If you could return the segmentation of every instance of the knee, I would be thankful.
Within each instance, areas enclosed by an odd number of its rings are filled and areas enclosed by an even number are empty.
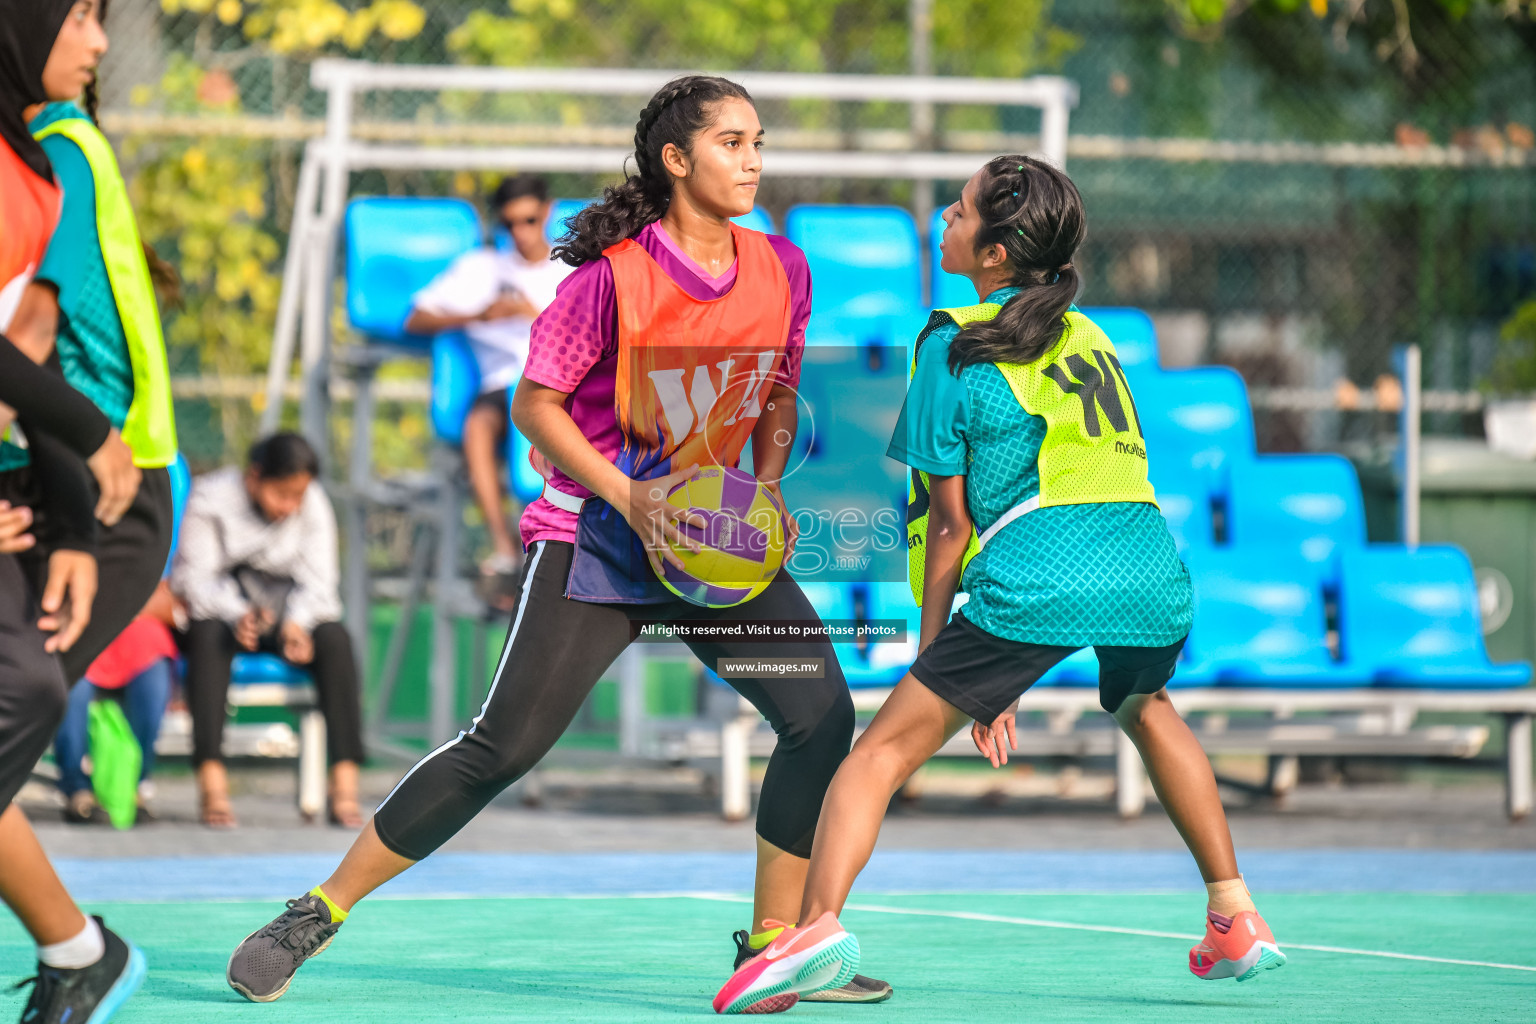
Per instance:
[[[828,688],[822,700],[807,701],[805,705],[787,712],[782,725],[777,732],[779,744],[790,749],[795,749],[813,746],[835,749],[839,758],[848,751],[854,728],[854,709],[850,693],[840,680],[835,688]]]
[[[883,780],[893,790],[908,779],[923,762],[890,738],[880,740],[865,734],[852,748],[845,763],[851,771],[857,772],[866,778]]]
[[[1134,694],[1128,697],[1114,713],[1115,719],[1124,732],[1134,739],[1144,736],[1153,731],[1171,714],[1176,716],[1165,690],[1150,695]]]
[[[468,733],[461,742],[462,752],[461,768],[467,775],[472,788],[499,792],[517,781],[533,769],[539,758],[531,753],[524,744],[516,742],[491,742],[479,733]]]

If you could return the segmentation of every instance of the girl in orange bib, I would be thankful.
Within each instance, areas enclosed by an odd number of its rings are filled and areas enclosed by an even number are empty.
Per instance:
[[[689,75],[663,87],[640,115],[635,138],[636,173],[576,217],[554,254],[576,267],[533,327],[528,362],[512,406],[515,423],[554,467],[544,495],[524,512],[520,527],[527,554],[510,630],[484,706],[467,729],[409,770],[333,875],[236,949],[227,972],[232,987],[254,1001],[280,997],[305,959],[325,948],[356,901],[448,840],[496,795],[534,766],[567,728],[600,676],[632,640],[639,623],[683,618],[728,623],[820,619],[794,579],[782,570],[759,596],[728,608],[687,605],[664,588],[657,574],[683,568],[669,544],[682,541],[681,515],[664,496],[703,465],[735,466],[750,439],[755,476],[784,507],[779,485],[797,426],[794,392],[811,298],[806,258],[788,240],[740,228],[731,221],[753,210],[761,168],[761,124],[746,90],[723,79]],[[735,677],[729,682],[766,717],[779,737],[762,785],[757,822],[758,871],[753,921],[791,916],[799,909],[812,838],[825,789],[850,746],[853,707],[831,643],[822,640],[772,644],[695,640],[688,644],[706,666],[741,655],[821,659],[824,678]],[[824,999],[875,1002],[891,994],[885,983],[857,977]],[[736,962],[750,958],[772,936],[736,933]]]

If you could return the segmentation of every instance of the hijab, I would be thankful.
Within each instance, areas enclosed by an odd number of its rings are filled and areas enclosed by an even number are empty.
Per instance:
[[[30,134],[23,112],[28,106],[49,101],[42,84],[42,75],[55,40],[76,0],[0,0],[0,137],[38,176],[53,181],[51,167],[41,146]]]

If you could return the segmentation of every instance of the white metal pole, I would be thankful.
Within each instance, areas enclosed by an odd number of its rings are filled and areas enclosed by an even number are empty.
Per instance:
[[[297,185],[293,215],[290,225],[288,246],[267,376],[266,399],[260,422],[260,434],[271,434],[279,424],[298,333],[303,276],[306,268],[305,258],[309,250],[307,239],[313,221],[318,192],[320,164],[312,143],[305,148]]]
[[[1057,79],[1054,99],[1041,107],[1041,151],[1045,159],[1064,169],[1066,165],[1069,111],[1077,99],[1076,86],[1065,80]]]
[[[1421,349],[1417,344],[1406,347],[1404,363],[1403,433],[1404,461],[1402,499],[1402,525],[1403,541],[1410,549],[1418,546],[1420,539],[1420,500],[1421,480],[1420,459],[1421,437],[1422,377]]]
[[[323,143],[324,163],[319,215],[310,232],[310,261],[306,269],[310,295],[316,299],[319,309],[305,309],[301,346],[304,383],[303,432],[325,452],[329,448],[329,394],[327,384],[330,356],[330,298],[335,276],[335,245],[350,176],[348,146],[354,94],[352,65],[347,65],[329,84],[326,134]]]
[[[933,272],[930,256],[929,237],[934,205],[934,180],[926,178],[918,178],[913,180],[913,212],[919,239],[920,289],[920,303],[926,307],[932,303],[931,284]],[[909,15],[911,43],[911,69],[914,76],[926,77],[932,75],[933,0],[910,0]],[[915,149],[932,150],[936,123],[934,103],[919,99],[911,104],[911,121]]]

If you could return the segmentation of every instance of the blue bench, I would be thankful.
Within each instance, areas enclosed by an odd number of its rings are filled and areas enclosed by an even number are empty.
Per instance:
[[[1231,484],[1227,505],[1229,542],[1234,548],[1277,548],[1321,569],[1325,583],[1336,587],[1340,570],[1339,556],[1343,551],[1366,543],[1364,507],[1358,476],[1352,462],[1333,453],[1307,455],[1268,455],[1233,461]]]
[[[1460,549],[1444,545],[1425,546],[1411,551],[1396,546],[1374,545],[1343,550],[1340,610],[1344,663],[1356,673],[1381,686],[1420,688],[1490,688],[1526,686],[1531,680],[1531,665],[1523,663],[1496,665],[1490,662],[1483,642],[1472,565]]]

